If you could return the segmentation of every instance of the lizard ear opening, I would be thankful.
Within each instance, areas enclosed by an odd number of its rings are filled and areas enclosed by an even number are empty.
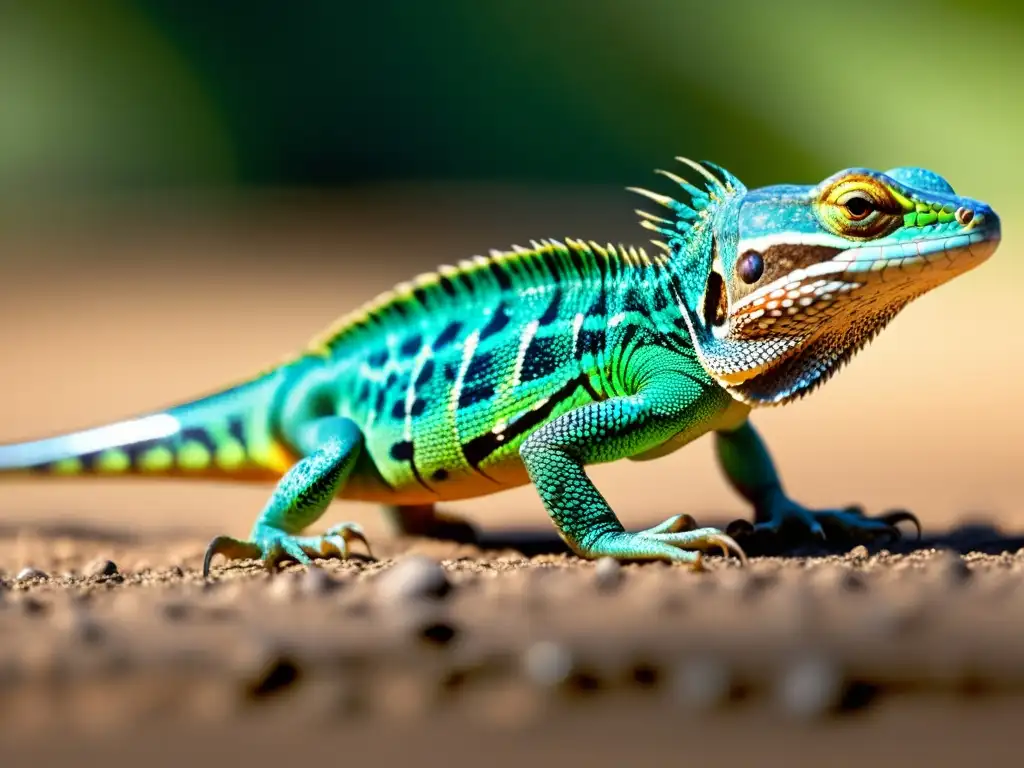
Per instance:
[[[713,267],[709,274],[705,292],[703,306],[703,318],[706,326],[712,328],[719,328],[725,325],[728,311],[726,290],[723,276]]]
[[[729,307],[727,285],[723,274],[721,260],[718,247],[718,239],[712,234],[712,262],[709,270],[702,303],[701,312],[704,327],[710,331],[715,338],[723,338],[728,332],[728,313]]]

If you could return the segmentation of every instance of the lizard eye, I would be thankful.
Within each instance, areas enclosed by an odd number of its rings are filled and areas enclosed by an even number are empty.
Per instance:
[[[764,261],[762,256],[758,251],[751,250],[744,252],[736,263],[736,272],[738,276],[744,283],[751,284],[755,283],[761,278],[764,272]]]
[[[823,189],[815,207],[815,213],[825,228],[838,236],[855,240],[872,240],[890,233],[902,226],[904,221],[904,207],[894,190],[870,175],[852,174],[842,178]]]
[[[855,221],[859,221],[864,219],[876,210],[875,202],[864,193],[860,191],[854,191],[843,196],[836,201],[838,206],[842,208],[847,217]]]

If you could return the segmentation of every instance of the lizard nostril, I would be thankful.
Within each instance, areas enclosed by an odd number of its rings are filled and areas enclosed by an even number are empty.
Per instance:
[[[961,207],[956,210],[955,215],[956,221],[962,226],[968,225],[974,218],[974,212],[970,209],[965,207]]]

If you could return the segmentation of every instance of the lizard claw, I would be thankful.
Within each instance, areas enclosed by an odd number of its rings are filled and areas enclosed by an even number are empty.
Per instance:
[[[688,515],[676,515],[653,527],[637,532],[618,531],[608,533],[577,552],[583,556],[593,558],[607,556],[622,560],[663,560],[689,563],[695,570],[701,570],[704,550],[720,548],[725,556],[735,554],[744,566],[748,563],[744,550],[732,537],[715,528],[697,528],[694,519]]]
[[[261,550],[256,544],[222,535],[214,538],[207,547],[204,558],[203,571],[203,579],[208,578],[213,557],[219,554],[224,556],[230,560],[247,559],[255,559],[261,556]]]
[[[314,557],[319,558],[334,555],[343,560],[350,556],[350,541],[362,542],[371,558],[372,553],[367,539],[361,527],[355,523],[342,523],[331,527],[321,536],[295,536],[276,529],[257,526],[251,542],[224,536],[215,537],[208,546],[204,557],[203,574],[204,579],[209,577],[213,557],[219,554],[230,560],[261,559],[268,570],[275,570],[282,561],[293,560],[305,565],[310,565]]]
[[[746,554],[737,542],[731,537],[724,533],[718,533],[707,535],[707,541],[709,545],[716,545],[721,548],[723,557],[729,557],[730,554],[735,554],[743,566],[748,566],[748,560]]]
[[[322,537],[324,543],[334,549],[339,558],[347,559],[350,553],[349,546],[349,541],[358,541],[362,543],[366,550],[369,557],[373,557],[369,542],[361,526],[355,523],[341,523],[330,528]]]
[[[698,528],[696,520],[687,513],[671,517],[657,525],[639,532],[637,535],[649,537],[679,546],[690,547],[702,550],[718,546],[725,558],[734,553],[745,566],[747,562],[745,553],[738,543],[728,534],[713,528]]]
[[[913,522],[920,538],[921,528],[919,521],[912,513],[903,510],[893,511],[877,517],[866,516],[862,507],[851,505],[841,509],[816,511],[809,510],[785,497],[778,497],[767,512],[758,516],[763,519],[752,525],[744,521],[735,521],[726,528],[729,533],[739,538],[757,535],[778,538],[785,532],[802,529],[805,543],[808,536],[821,542],[832,541],[873,541],[882,536],[896,542],[903,537],[898,525],[902,522]]]
[[[876,519],[887,523],[899,532],[898,524],[902,522],[913,522],[917,533],[917,539],[920,540],[922,535],[922,527],[919,520],[916,515],[906,510],[895,510],[879,516]]]

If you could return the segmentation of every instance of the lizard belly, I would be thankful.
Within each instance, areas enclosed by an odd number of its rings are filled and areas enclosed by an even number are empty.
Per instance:
[[[364,454],[342,492],[342,497],[387,503],[418,504],[477,497],[528,484],[530,480],[518,450],[532,432],[566,412],[593,400],[593,392],[579,375],[557,389],[539,386],[508,396],[502,402],[489,401],[470,409],[457,409],[440,400],[428,407],[421,417],[401,428],[393,424],[383,424],[367,429]]]
[[[530,480],[518,452],[517,444],[509,447],[483,467],[474,467],[458,461],[445,461],[441,458],[409,464],[405,471],[392,471],[390,479],[385,477],[370,452],[364,453],[340,494],[341,498],[392,504],[424,504],[478,497],[527,484]]]

